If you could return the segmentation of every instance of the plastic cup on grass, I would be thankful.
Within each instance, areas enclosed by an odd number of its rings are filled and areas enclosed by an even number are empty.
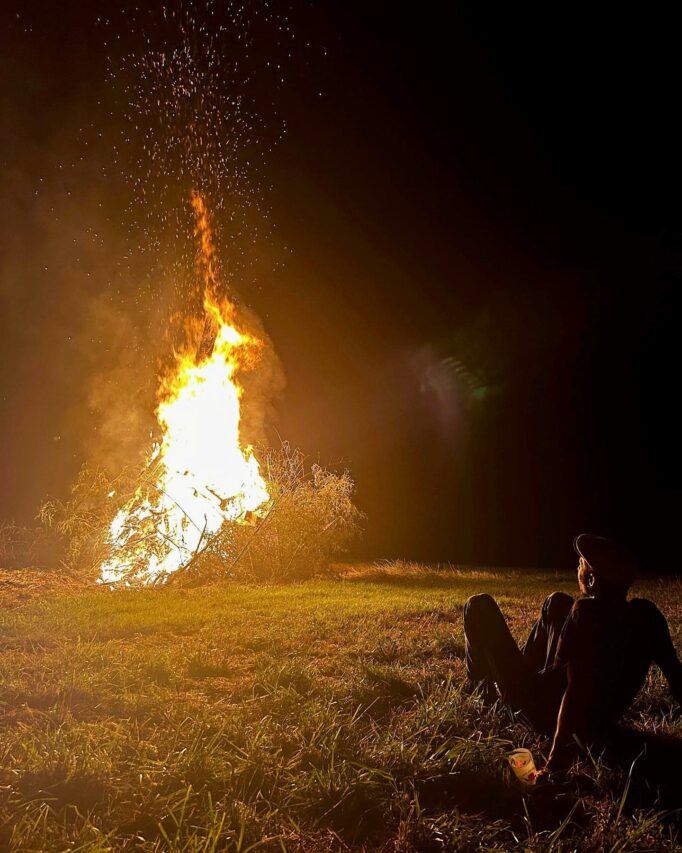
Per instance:
[[[531,785],[535,784],[537,773],[532,754],[528,749],[522,748],[518,748],[512,752],[507,756],[509,764],[517,779],[524,785]]]

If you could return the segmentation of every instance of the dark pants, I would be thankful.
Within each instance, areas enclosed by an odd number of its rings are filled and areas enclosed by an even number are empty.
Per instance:
[[[495,600],[488,594],[475,595],[467,600],[464,611],[465,652],[467,673],[470,686],[480,686],[487,697],[498,694],[512,709],[524,712],[538,729],[548,729],[553,726],[564,686],[557,682],[554,689],[533,690],[535,677],[541,670],[551,667],[556,651],[560,634],[574,601],[568,593],[554,592],[544,601],[540,617],[534,624],[523,648],[519,649]]]

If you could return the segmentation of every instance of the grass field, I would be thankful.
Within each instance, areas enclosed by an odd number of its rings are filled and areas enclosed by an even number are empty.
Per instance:
[[[53,592],[0,599],[0,848],[11,850],[149,851],[282,850],[673,850],[677,823],[669,798],[681,795],[664,786],[657,801],[657,780],[597,754],[585,755],[564,787],[524,796],[505,768],[504,754],[513,746],[529,745],[538,759],[548,746],[500,707],[484,708],[479,698],[463,695],[462,607],[469,594],[485,590],[498,597],[518,639],[526,633],[546,594],[555,589],[574,590],[573,576],[492,572],[434,572],[401,565],[292,586],[229,586],[187,590]],[[661,734],[682,734],[657,670],[632,712],[631,724]],[[682,648],[682,587],[678,581],[653,582],[637,591],[656,600],[668,617],[678,649]]]

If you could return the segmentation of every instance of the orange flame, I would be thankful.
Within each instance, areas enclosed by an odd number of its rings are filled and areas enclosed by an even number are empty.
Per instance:
[[[199,241],[199,266],[204,284],[204,292],[215,299],[217,288],[217,263],[210,224],[208,211],[203,196],[193,189],[191,196],[191,203],[194,211],[196,224],[194,233]]]
[[[140,490],[116,515],[109,530],[113,554],[101,567],[101,582],[109,584],[142,584],[163,581],[189,561],[205,541],[206,535],[217,533],[226,521],[242,521],[265,505],[270,497],[251,446],[242,447],[240,432],[240,403],[243,389],[238,381],[239,370],[257,359],[263,343],[238,329],[236,324],[237,308],[228,298],[219,296],[217,265],[208,212],[203,197],[194,191],[191,199],[196,221],[195,233],[199,242],[198,265],[203,283],[203,318],[189,317],[185,324],[185,344],[175,355],[174,367],[160,379],[156,416],[161,428],[161,439],[148,454],[147,471],[154,474],[151,492]]]

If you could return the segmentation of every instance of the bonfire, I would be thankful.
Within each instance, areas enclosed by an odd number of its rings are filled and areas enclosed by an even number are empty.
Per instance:
[[[211,536],[218,533],[225,522],[252,523],[266,514],[271,496],[252,447],[244,443],[240,432],[240,413],[243,390],[238,378],[241,371],[253,368],[260,357],[263,344],[240,327],[237,306],[219,287],[215,248],[205,199],[195,191],[192,197],[198,243],[198,267],[202,291],[202,313],[185,318],[183,344],[175,354],[172,366],[160,379],[156,413],[161,436],[150,448],[141,482],[132,498],[117,512],[110,526],[111,555],[101,567],[101,582],[108,584],[146,584],[162,582],[196,558]]]
[[[259,365],[266,344],[256,336],[219,280],[217,259],[207,205],[201,193],[191,193],[197,243],[197,309],[183,316],[181,342],[158,380],[156,415],[158,430],[144,456],[144,463],[113,472],[84,464],[67,500],[48,499],[42,504],[39,515],[47,531],[60,537],[63,569],[111,587],[138,587],[176,582],[193,583],[237,576],[262,579],[299,579],[324,572],[359,533],[362,514],[353,504],[355,485],[348,471],[337,473],[315,462],[308,463],[304,454],[283,441],[278,448],[250,445],[242,433],[243,374]]]

